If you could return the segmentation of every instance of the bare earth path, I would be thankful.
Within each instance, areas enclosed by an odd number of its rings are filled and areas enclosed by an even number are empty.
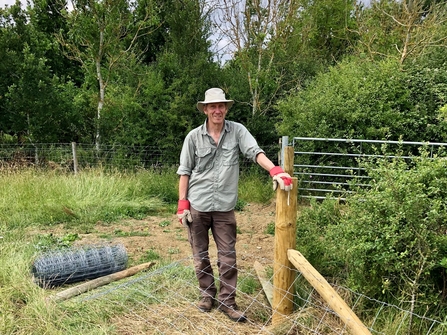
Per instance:
[[[130,258],[136,263],[149,252],[158,254],[163,259],[177,260],[189,257],[191,253],[186,230],[178,221],[176,214],[164,216],[149,216],[142,220],[126,220],[116,223],[97,223],[94,230],[87,234],[80,234],[81,239],[76,244],[93,244],[108,241],[114,243],[120,243],[124,245]],[[273,259],[273,251],[274,235],[267,233],[269,226],[274,225],[275,217],[275,204],[247,204],[243,211],[237,211],[236,216],[238,227],[237,245],[238,263],[239,268],[253,267],[253,262],[259,258]],[[216,255],[216,248],[211,238],[210,255]]]

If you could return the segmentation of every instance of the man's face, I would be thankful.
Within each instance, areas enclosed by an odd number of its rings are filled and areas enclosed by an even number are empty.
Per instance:
[[[204,112],[207,116],[209,121],[210,122],[214,124],[219,124],[223,123],[227,112],[227,108],[226,103],[221,102],[219,103],[212,103],[204,105]]]

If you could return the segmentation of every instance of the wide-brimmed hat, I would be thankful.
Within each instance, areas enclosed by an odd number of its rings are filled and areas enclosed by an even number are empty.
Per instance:
[[[208,89],[205,93],[205,100],[203,101],[199,101],[197,104],[197,109],[203,113],[204,105],[212,103],[216,103],[223,102],[227,103],[227,109],[228,109],[233,105],[234,101],[232,100],[227,100],[225,96],[225,94],[223,90],[219,88],[210,88],[212,89]]]

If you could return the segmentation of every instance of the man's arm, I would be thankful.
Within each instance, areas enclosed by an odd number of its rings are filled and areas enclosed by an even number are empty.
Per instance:
[[[179,185],[179,200],[187,200],[187,196],[189,180],[189,175],[182,175],[180,176]]]
[[[275,166],[271,160],[263,153],[259,153],[256,157],[256,162],[263,168],[268,171],[269,171]]]

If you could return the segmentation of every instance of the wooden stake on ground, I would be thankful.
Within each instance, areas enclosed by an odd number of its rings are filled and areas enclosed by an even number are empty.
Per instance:
[[[125,270],[104,276],[95,279],[81,284],[76,286],[60,292],[52,296],[46,297],[47,301],[60,302],[66,300],[83,293],[96,288],[102,286],[106,285],[114,281],[120,280],[133,275],[141,271],[148,269],[154,265],[154,262],[150,262],[135,266]]]
[[[370,332],[346,303],[321,275],[305,258],[299,251],[289,249],[288,252],[289,259],[293,264],[303,275],[310,284],[311,284],[330,307],[351,330],[353,335],[371,335]]]
[[[268,300],[270,305],[272,306],[273,296],[273,286],[269,280],[264,267],[257,261],[255,261],[254,266],[254,268],[257,274],[263,288],[265,294]]]

